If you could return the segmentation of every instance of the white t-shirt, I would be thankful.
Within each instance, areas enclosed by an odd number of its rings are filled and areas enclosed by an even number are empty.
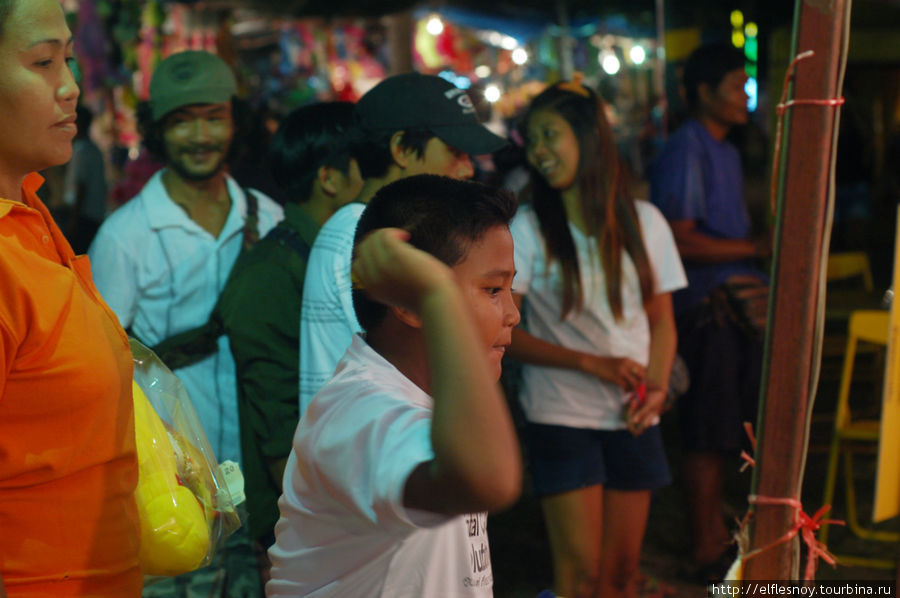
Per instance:
[[[433,400],[356,335],[334,375],[310,404],[298,427],[284,477],[284,493],[279,500],[281,517],[275,528],[276,542],[269,551],[273,565],[266,589],[268,597],[301,596],[353,598],[483,598],[492,596],[492,573],[486,527],[487,513],[451,516],[410,509],[403,506],[404,483],[416,466],[433,458],[430,436]]]
[[[138,195],[111,214],[103,223],[89,249],[92,273],[97,289],[117,316],[121,325],[150,346],[206,323],[242,246],[247,207],[244,191],[232,178],[226,180],[232,205],[222,230],[216,238],[190,218],[167,194],[160,171],[153,175]],[[226,334],[218,339],[216,353],[174,372],[185,386],[217,460],[241,461],[235,366]],[[259,233],[262,238],[283,216],[283,209],[267,196],[253,190],[258,202]]]
[[[352,300],[352,285],[350,274],[354,238],[357,224],[366,205],[359,203],[350,203],[338,210],[321,228],[313,244],[307,265],[303,291],[300,328],[299,383],[299,403],[301,416],[317,392],[332,376],[337,364],[350,344],[354,334],[362,330],[357,320]]]
[[[524,296],[523,318],[527,331],[537,338],[575,350],[607,356],[626,357],[646,365],[649,360],[650,336],[648,319],[642,305],[639,278],[631,258],[623,250],[623,318],[617,322],[607,299],[605,277],[595,243],[574,226],[569,225],[578,258],[585,306],[579,311],[572,310],[562,322],[562,271],[558,259],[548,266],[545,245],[536,216],[530,205],[523,205],[510,225],[515,247],[515,263],[517,271],[513,286],[514,291]],[[519,395],[527,420],[536,423],[595,429],[625,429],[623,407],[628,397],[620,386],[574,370],[541,366],[524,365],[523,382]],[[667,293],[686,286],[686,278],[670,228],[659,211],[647,201],[635,201],[636,208],[653,275],[653,287],[656,293]]]

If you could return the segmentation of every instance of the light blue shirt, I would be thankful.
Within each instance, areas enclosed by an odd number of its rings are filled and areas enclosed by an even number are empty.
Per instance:
[[[366,205],[359,203],[350,203],[339,209],[320,229],[311,251],[306,270],[301,311],[299,373],[299,407],[301,416],[319,389],[331,378],[338,363],[351,343],[354,335],[362,330],[355,313],[352,300],[352,284],[350,274],[355,230]]]
[[[174,335],[205,324],[241,249],[247,206],[244,192],[230,176],[226,182],[232,202],[224,227],[218,237],[214,237],[190,218],[185,211],[170,199],[162,183],[161,170],[152,177],[138,195],[113,213],[100,228],[89,250],[95,284],[124,327],[145,343],[152,346]],[[221,462],[228,459],[240,462],[240,450],[235,368],[227,338],[224,334],[218,341],[218,350],[214,355],[175,372],[186,388],[216,457]],[[258,199],[260,236],[265,235],[283,216],[282,208],[264,194],[254,191]]]

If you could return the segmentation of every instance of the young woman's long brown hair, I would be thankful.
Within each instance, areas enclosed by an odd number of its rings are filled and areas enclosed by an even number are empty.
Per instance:
[[[531,116],[540,111],[551,111],[563,118],[572,129],[578,141],[579,159],[576,176],[581,211],[588,236],[596,240],[605,277],[607,298],[616,319],[622,318],[622,250],[627,251],[638,273],[643,302],[649,301],[653,292],[652,275],[634,203],[629,191],[626,172],[618,153],[602,100],[591,90],[575,82],[551,86],[533,99],[523,121],[525,130]],[[549,260],[559,259],[563,277],[563,306],[561,319],[583,306],[584,298],[577,255],[560,192],[550,187],[542,176],[532,168],[532,202],[547,249]]]

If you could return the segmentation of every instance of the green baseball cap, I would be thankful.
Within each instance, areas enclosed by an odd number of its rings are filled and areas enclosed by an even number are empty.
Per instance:
[[[153,121],[157,121],[170,112],[183,106],[195,104],[214,104],[228,102],[237,92],[237,84],[231,68],[219,57],[206,51],[183,51],[169,56],[158,64],[151,78],[149,89],[149,99]]]

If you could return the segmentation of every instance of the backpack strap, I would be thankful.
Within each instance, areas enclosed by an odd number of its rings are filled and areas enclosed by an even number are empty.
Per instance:
[[[284,225],[284,223],[280,223],[268,232],[265,238],[270,238],[291,249],[301,257],[304,261],[308,261],[311,248],[300,236],[297,231]]]
[[[246,251],[256,243],[260,238],[259,225],[259,213],[258,199],[250,189],[242,186],[241,189],[244,194],[247,205],[247,209],[243,232],[242,251]]]
[[[171,336],[151,348],[167,366],[173,370],[191,365],[216,352],[219,338],[224,332],[224,327],[218,315],[219,296],[207,322],[197,327]],[[250,249],[259,239],[259,201],[255,194],[248,188],[241,186],[247,205],[246,217],[242,233],[242,254]]]

